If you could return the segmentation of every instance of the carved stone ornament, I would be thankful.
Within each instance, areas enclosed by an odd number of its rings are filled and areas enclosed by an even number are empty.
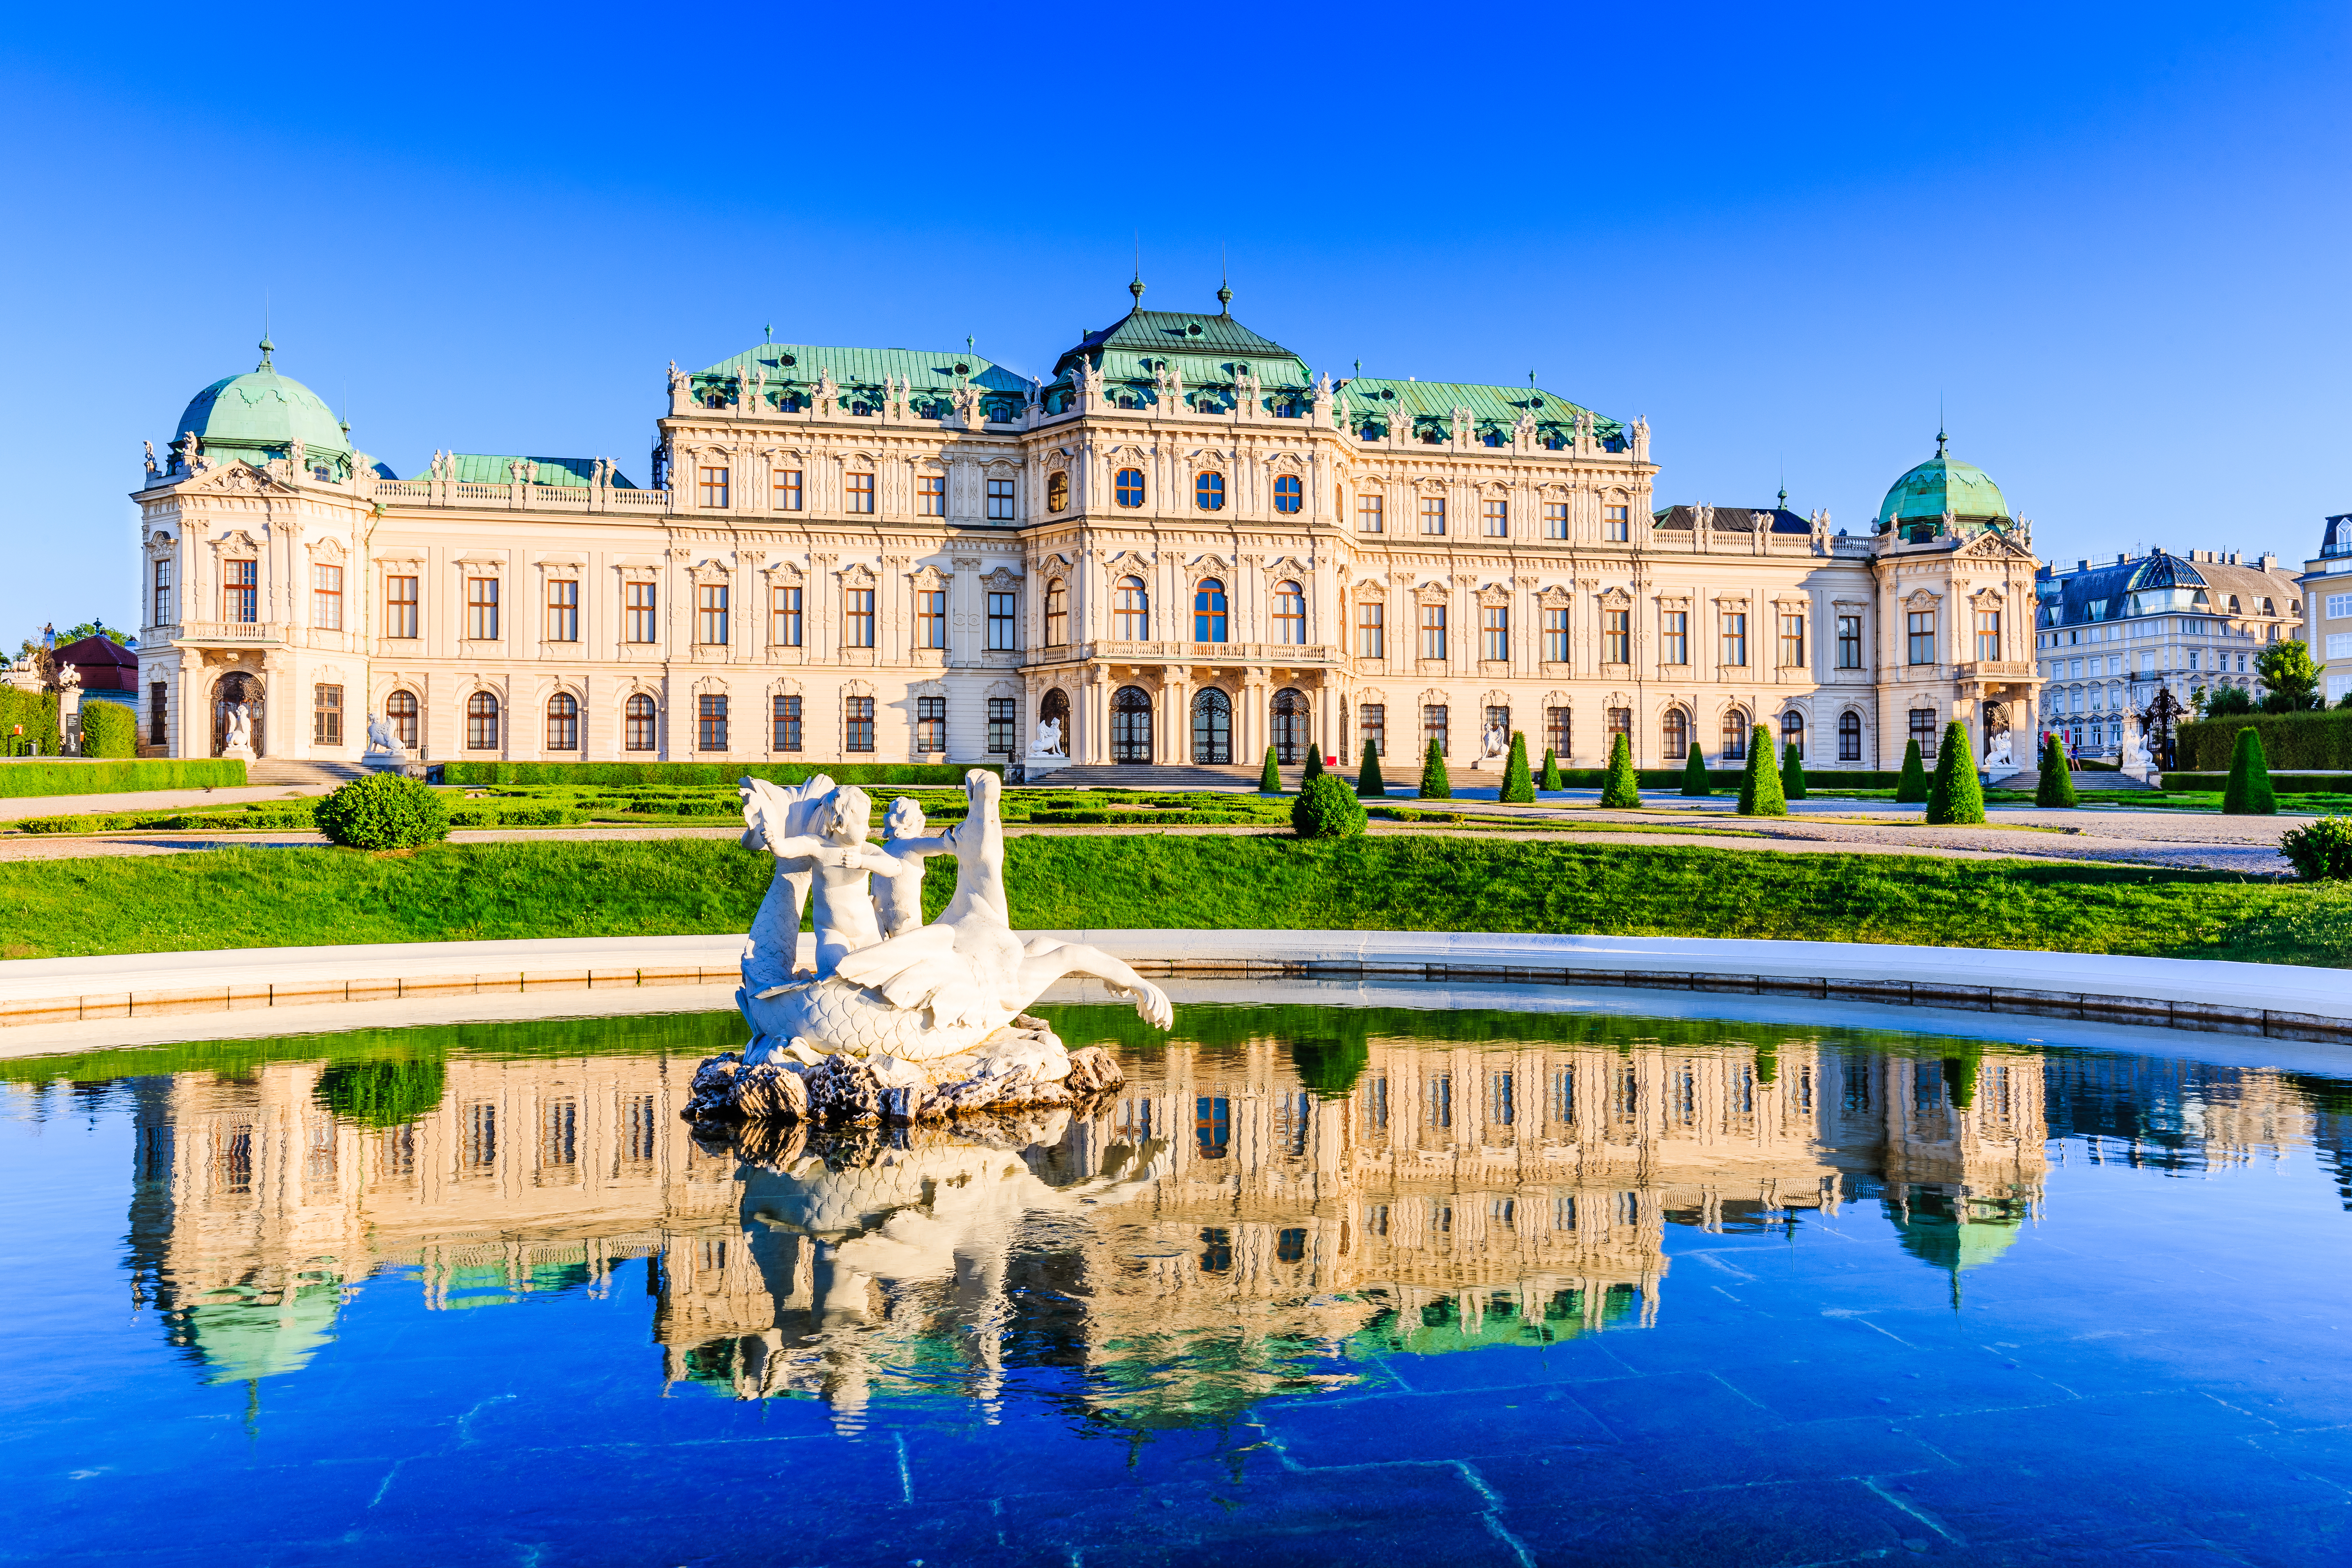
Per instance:
[[[987,574],[982,580],[984,590],[989,592],[1003,593],[1015,591],[1023,580],[1006,567],[999,566]]]
[[[1633,603],[1633,595],[1622,586],[1612,586],[1601,595],[1601,600],[1604,606],[1612,609],[1630,609]]]

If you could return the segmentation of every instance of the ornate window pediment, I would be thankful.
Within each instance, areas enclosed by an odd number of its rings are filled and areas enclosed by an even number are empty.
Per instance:
[[[911,581],[917,588],[924,590],[936,590],[944,586],[951,578],[951,574],[941,573],[936,566],[927,563],[908,574]]]
[[[875,573],[863,563],[856,563],[838,571],[837,574],[845,584],[864,587],[872,585],[877,581]]]
[[[1691,605],[1691,596],[1686,593],[1676,592],[1658,595],[1655,602],[1662,610],[1687,610]]]
[[[1476,595],[1479,603],[1484,606],[1504,605],[1508,604],[1511,595],[1508,588],[1502,584],[1489,584],[1479,588]]]
[[[688,574],[692,581],[700,584],[718,584],[729,582],[732,574],[725,563],[707,558],[695,563],[689,570]]]
[[[794,583],[801,581],[803,573],[797,564],[790,561],[778,561],[761,569],[761,574],[777,584]]]
[[[1905,603],[1907,608],[1914,611],[1926,611],[1934,609],[1940,605],[1941,596],[1925,589],[1916,590],[1906,598]]]
[[[1632,594],[1622,586],[1612,585],[1600,595],[1602,605],[1612,609],[1630,609],[1634,602]]]
[[[1572,595],[1568,588],[1555,584],[1541,589],[1538,595],[1540,604],[1549,608],[1565,607],[1572,604]]]
[[[174,552],[177,543],[176,537],[167,531],[158,531],[150,534],[144,544],[145,551],[152,560],[166,558]]]
[[[1278,472],[1303,473],[1306,468],[1305,462],[1294,453],[1285,451],[1265,459],[1265,465],[1269,469]]]
[[[990,571],[982,580],[985,591],[1000,593],[1014,591],[1022,582],[1021,577],[1007,568],[1001,565]]]
[[[1153,564],[1150,558],[1131,550],[1123,550],[1104,563],[1106,572],[1114,574],[1124,573],[1148,573]]]
[[[769,685],[770,694],[776,696],[800,696],[803,691],[802,684],[796,679],[787,677],[772,679]]]
[[[1452,595],[1450,587],[1441,580],[1422,583],[1413,590],[1415,599],[1421,604],[1444,604],[1450,601]]]
[[[329,562],[339,563],[344,560],[346,552],[341,542],[331,534],[321,538],[310,547],[310,552],[314,559]]]
[[[207,542],[215,554],[258,552],[261,547],[249,533],[240,528],[213,538]]]

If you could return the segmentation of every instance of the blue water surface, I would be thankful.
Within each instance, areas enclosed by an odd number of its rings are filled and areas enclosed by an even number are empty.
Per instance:
[[[1108,1040],[1129,1079],[1101,1105],[950,1132],[699,1139],[678,1116],[695,1062],[730,1039],[726,1019],[552,1021],[174,1047],[0,1064],[0,1560],[49,1563],[1486,1563],[1784,1565],[1826,1563],[2307,1564],[2352,1562],[2352,1296],[2344,1262],[2352,1080],[2163,1055],[1684,1020],[1191,1007],[1172,1044],[1083,1007],[1055,1014],[1065,1036]]]

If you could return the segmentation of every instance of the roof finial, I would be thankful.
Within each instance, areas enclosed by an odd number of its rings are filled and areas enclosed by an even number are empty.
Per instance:
[[[1135,270],[1133,279],[1129,286],[1129,291],[1135,302],[1135,308],[1139,310],[1141,300],[1146,286],[1140,277],[1139,247],[1139,230],[1135,238]]]
[[[772,342],[772,323],[763,325],[763,335],[767,342]]]
[[[258,371],[268,371],[274,368],[271,357],[275,346],[266,330],[265,333],[258,345],[262,357]]]
[[[1221,283],[1216,294],[1221,305],[1221,314],[1230,316],[1230,304],[1233,295],[1229,286],[1229,271],[1227,264],[1225,246],[1221,242]]]
[[[1939,392],[1938,409],[1937,458],[1944,458],[1947,454],[1946,417],[1943,394]]]
[[[1947,457],[1948,437],[1945,431],[1940,427],[1937,437],[1937,458],[1942,458]]]

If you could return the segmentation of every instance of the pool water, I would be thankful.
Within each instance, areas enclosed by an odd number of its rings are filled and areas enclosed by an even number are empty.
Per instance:
[[[2352,1078],[2114,1049],[1693,1019],[1205,1005],[1183,1008],[1172,1043],[1102,1007],[1054,1010],[1066,1038],[1112,1044],[1129,1076],[1101,1108],[945,1131],[698,1142],[678,1113],[695,1062],[735,1036],[727,1016],[551,1021],[162,1047],[0,1064],[0,1561],[274,1564],[1656,1563],[2328,1563],[2352,1562],[2352,1295],[2345,1265]]]

